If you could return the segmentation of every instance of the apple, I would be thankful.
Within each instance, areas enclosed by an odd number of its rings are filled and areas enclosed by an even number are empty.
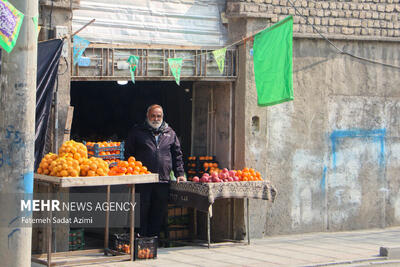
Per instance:
[[[195,183],[200,182],[200,180],[198,176],[194,176],[196,177],[193,177],[192,182],[197,182]]]
[[[211,173],[211,177],[214,178],[218,178],[218,172],[215,171]]]
[[[232,177],[236,176],[236,171],[232,170],[229,171],[229,176]]]
[[[229,172],[228,171],[228,169],[227,168],[223,168],[222,172],[225,173]]]
[[[227,178],[228,182],[233,182],[235,180],[231,177]]]
[[[222,181],[227,182],[228,182],[228,179],[225,179]]]
[[[235,176],[233,178],[234,181],[240,181],[239,177]]]
[[[210,180],[214,183],[218,182],[219,179],[218,178],[214,178],[214,177]]]

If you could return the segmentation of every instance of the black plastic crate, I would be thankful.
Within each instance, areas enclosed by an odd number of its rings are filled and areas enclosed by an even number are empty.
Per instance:
[[[158,236],[153,236],[155,237],[139,237],[135,238],[135,260],[153,259],[157,258]]]
[[[116,251],[121,252],[128,254],[130,254],[131,250],[130,247],[130,234],[128,233],[124,233],[120,234],[114,234],[111,236],[111,240],[110,244],[112,249]]]

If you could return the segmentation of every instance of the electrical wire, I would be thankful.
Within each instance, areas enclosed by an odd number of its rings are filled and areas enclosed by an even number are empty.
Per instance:
[[[381,62],[366,58],[355,55],[343,50],[339,48],[331,41],[318,30],[313,24],[309,23],[308,18],[302,14],[292,2],[293,1],[289,0],[288,1],[298,15],[302,17],[306,20],[306,24],[310,25],[320,36],[332,46],[341,54],[342,54],[361,60],[369,62],[375,64],[383,65],[384,66],[393,68],[400,69],[400,66],[396,66],[394,65]]]
[[[64,57],[62,57],[64,60],[66,64],[66,68],[64,72],[56,74],[59,76],[63,75],[68,71],[69,65],[69,64],[66,58]]]
[[[337,46],[335,44],[319,31],[317,27],[309,22],[307,17],[302,14],[292,2],[293,1],[289,0],[288,1],[298,15],[304,18],[307,24],[311,26],[322,38],[338,51],[339,54],[347,55],[348,56],[371,63],[393,68],[398,69],[400,69],[400,66],[385,63],[370,59],[355,55],[341,49]],[[232,46],[236,45],[242,42],[245,42],[250,39],[257,34],[263,31],[268,28],[269,28],[269,26],[260,30],[234,42],[228,45],[223,47],[224,48],[228,48]],[[211,50],[213,51],[210,51],[194,55],[187,56],[183,57],[181,57],[183,62],[187,59],[212,53],[215,50]],[[137,55],[138,58],[143,58],[148,57],[143,55],[142,56]]]

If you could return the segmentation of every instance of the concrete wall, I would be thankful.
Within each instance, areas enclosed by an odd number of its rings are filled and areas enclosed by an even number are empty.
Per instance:
[[[239,77],[236,86],[235,109],[237,124],[245,127],[235,127],[235,141],[236,147],[242,148],[244,143],[244,150],[235,148],[234,168],[241,168],[245,166],[256,168],[277,187],[279,193],[275,204],[270,204],[255,200],[251,201],[251,235],[258,238],[267,235],[315,231],[341,230],[400,225],[399,152],[399,107],[400,93],[397,89],[400,81],[400,70],[366,62],[336,53],[326,41],[319,39],[295,38],[293,48],[294,101],[270,107],[257,108],[252,59],[249,52],[250,44],[240,47]],[[335,40],[335,45],[360,56],[400,66],[400,52],[396,42],[360,41],[345,41]],[[244,29],[249,33],[269,22],[264,19],[234,19],[229,22],[236,29]],[[255,116],[260,117],[260,126],[258,131],[251,124]]]
[[[347,56],[334,54],[327,43],[321,40],[297,39],[294,43],[294,77],[295,101],[277,106],[268,108],[268,117],[267,152],[270,178],[280,189],[279,200],[267,211],[272,215],[266,226],[268,233],[355,229],[396,225],[400,224],[399,209],[399,176],[394,173],[400,168],[398,159],[399,131],[398,122],[400,93],[396,89],[400,80],[400,71],[395,69],[354,59]],[[340,47],[347,47],[352,53],[376,60],[400,65],[400,54],[396,44],[372,42],[337,42]]]

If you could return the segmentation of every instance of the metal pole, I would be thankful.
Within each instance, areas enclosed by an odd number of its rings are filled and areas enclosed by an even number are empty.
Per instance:
[[[135,249],[134,242],[135,235],[134,230],[135,226],[134,215],[134,207],[132,207],[130,213],[130,261],[133,261],[134,259],[135,252],[134,249]],[[132,184],[131,187],[131,203],[134,204],[135,202],[135,184]]]
[[[58,127],[58,107],[58,78],[56,78],[56,87],[54,93],[54,133],[53,146],[52,150],[54,153],[58,153]]]
[[[104,255],[105,255],[109,254],[107,253],[109,248],[109,222],[110,214],[109,209],[107,209],[106,214],[105,231],[104,248]],[[106,199],[108,207],[110,204],[110,185],[107,185]]]
[[[21,200],[25,198],[31,198],[33,189],[34,153],[35,129],[36,70],[37,66],[37,32],[32,18],[38,16],[38,1],[26,0],[12,0],[14,7],[24,14],[24,18],[15,47],[9,54],[2,49],[2,58],[0,84],[0,107],[1,111],[0,124],[0,225],[0,265],[10,267],[25,267],[31,265],[31,246],[32,228],[28,226],[21,226],[21,217],[32,217],[31,213],[22,214],[20,210]],[[13,196],[4,202],[4,198],[7,194]]]
[[[250,224],[249,209],[249,198],[246,198],[247,206],[247,231],[248,245],[250,245]]]
[[[208,208],[207,215],[207,236],[208,248],[210,248],[210,242],[211,244],[210,239],[211,239],[210,236],[210,226],[211,228],[210,219],[210,211]]]
[[[47,266],[50,267],[51,267],[52,255],[52,243],[53,239],[52,220],[52,212],[50,208],[48,213],[50,221],[47,225]],[[53,199],[51,197],[53,187],[51,183],[48,183],[48,191],[47,191],[49,199]]]

